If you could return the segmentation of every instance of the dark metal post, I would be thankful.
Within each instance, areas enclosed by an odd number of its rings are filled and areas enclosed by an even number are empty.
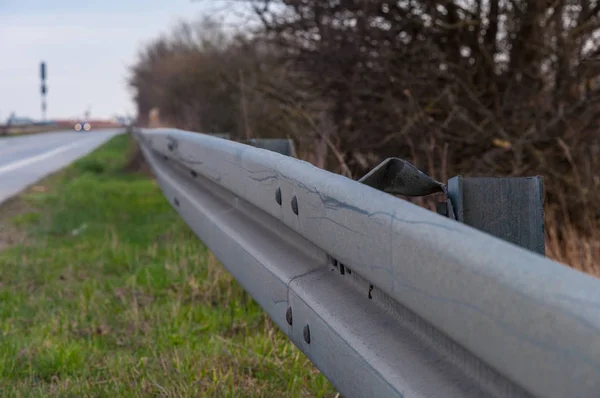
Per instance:
[[[485,232],[507,241],[544,255],[545,251],[543,198],[543,177],[495,178],[483,178],[458,176],[448,180],[448,195],[454,208],[455,216],[457,220]]]
[[[40,65],[41,87],[41,92],[42,100],[41,104],[42,116],[42,121],[46,121],[46,111],[47,107],[46,96],[47,92],[46,81],[46,66],[45,62],[42,61]]]
[[[296,153],[294,144],[293,140],[289,139],[260,139],[249,139],[243,143],[254,146],[258,148],[265,149],[270,151],[275,152],[288,156],[296,158]]]

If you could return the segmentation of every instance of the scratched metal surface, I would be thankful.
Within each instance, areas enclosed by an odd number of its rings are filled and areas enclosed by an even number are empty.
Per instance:
[[[345,397],[528,397],[523,390],[514,385],[418,317],[377,291],[369,299],[367,282],[351,276],[349,272],[341,273],[324,252],[276,220],[228,191],[200,176],[196,176],[144,148],[144,155],[151,165],[165,195],[182,217],[232,274],[265,310],[274,321],[325,375]]]
[[[534,395],[553,397],[575,396],[592,398],[600,389],[600,281],[538,255],[349,179],[315,168],[308,163],[256,148],[179,130],[144,130],[143,140],[155,150],[233,193],[281,222],[359,274],[398,303],[409,309],[505,376]],[[275,192],[281,190],[281,205],[277,204]],[[292,208],[292,202],[297,203],[297,215]]]

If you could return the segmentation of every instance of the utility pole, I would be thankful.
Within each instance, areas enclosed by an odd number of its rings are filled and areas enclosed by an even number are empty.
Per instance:
[[[46,121],[46,111],[47,107],[46,96],[47,92],[46,81],[46,65],[44,61],[42,61],[40,65],[41,85],[41,103],[42,117],[42,121]]]

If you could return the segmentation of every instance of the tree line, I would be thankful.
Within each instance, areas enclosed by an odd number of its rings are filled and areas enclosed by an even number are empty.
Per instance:
[[[408,160],[440,181],[457,174],[509,176],[544,175],[548,204],[562,210],[571,221],[585,222],[600,195],[599,157],[600,83],[600,1],[596,0],[279,0],[246,0],[260,24],[234,36],[212,19],[181,23],[169,33],[144,46],[131,71],[131,81],[141,123],[147,123],[151,109],[157,109],[164,124],[205,132],[226,132],[238,137],[293,137],[302,156],[316,165],[353,177],[359,177],[386,157],[397,156]]]

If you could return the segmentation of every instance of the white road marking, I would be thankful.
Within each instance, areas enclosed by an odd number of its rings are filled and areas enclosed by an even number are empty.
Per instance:
[[[50,158],[68,150],[76,147],[81,146],[92,140],[84,140],[86,141],[73,143],[59,147],[47,152],[34,156],[11,163],[0,167],[0,175],[4,174],[8,172],[43,160]]]

